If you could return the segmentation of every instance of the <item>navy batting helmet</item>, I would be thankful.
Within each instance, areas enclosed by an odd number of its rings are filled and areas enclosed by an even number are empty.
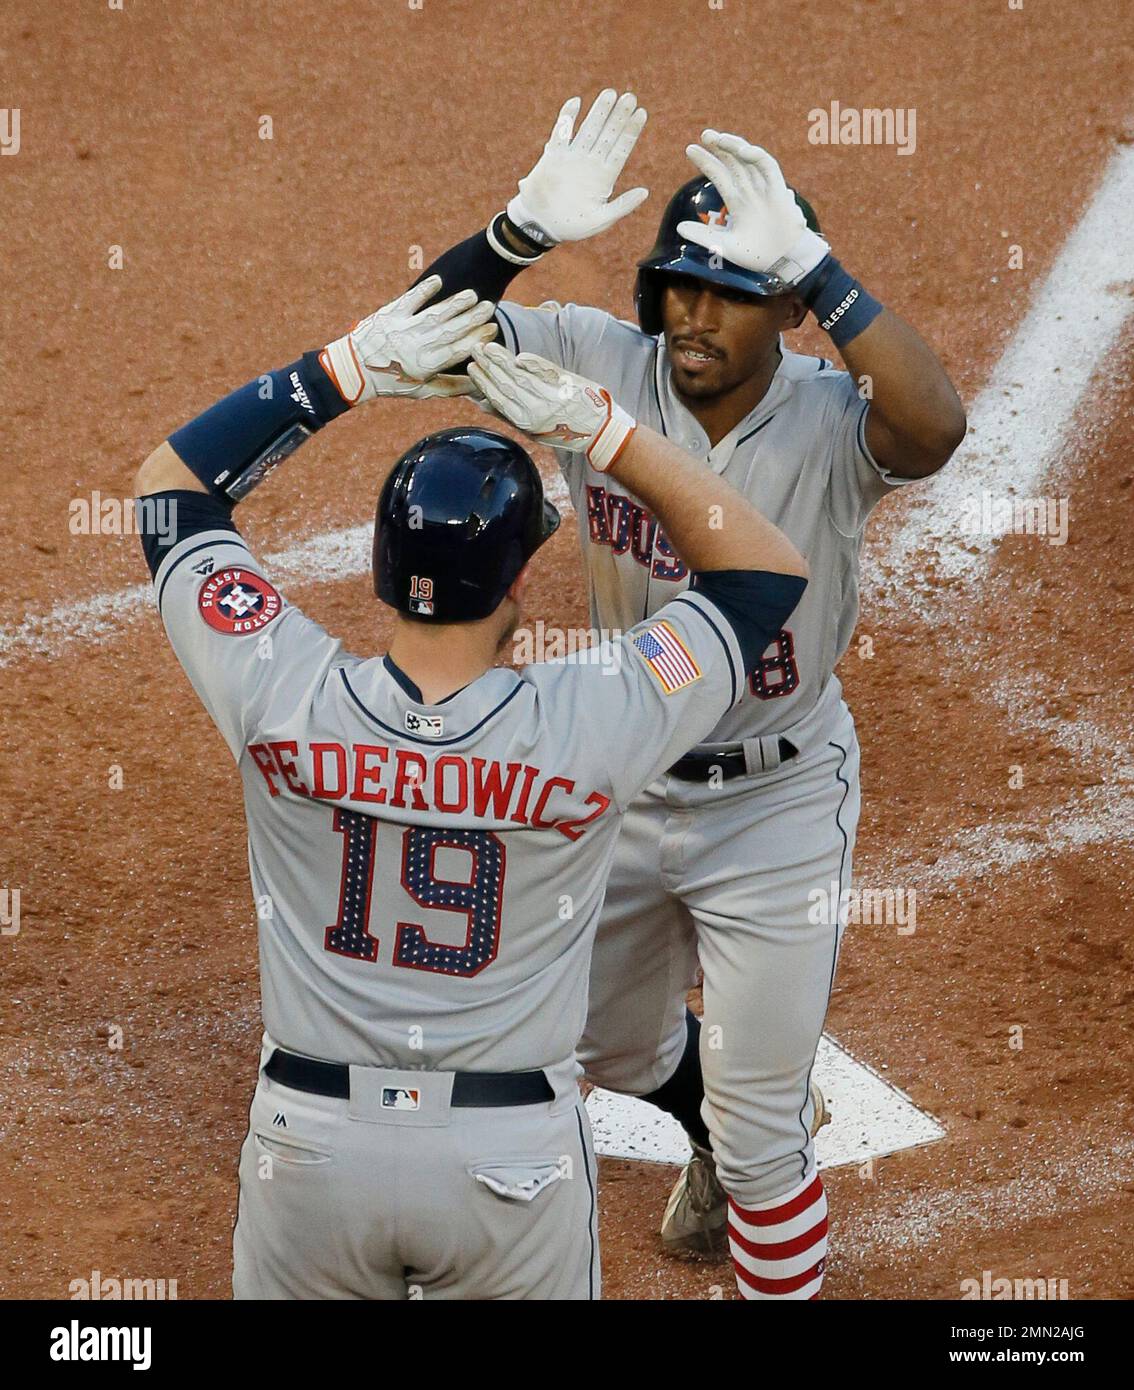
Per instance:
[[[559,512],[544,496],[540,475],[527,451],[507,436],[481,428],[454,428],[434,433],[418,441],[399,459],[383,487],[378,501],[373,546],[374,589],[380,599],[413,618],[442,623],[487,618],[497,607],[529,558],[559,528]]]
[[[635,299],[639,322],[643,331],[652,335],[662,332],[661,298],[665,273],[684,274],[727,286],[757,297],[766,297],[786,292],[778,277],[734,265],[697,244],[684,241],[676,230],[682,221],[700,220],[711,225],[724,223],[729,213],[719,192],[707,177],[698,176],[685,183],[671,199],[662,217],[656,242],[648,256],[639,262]],[[809,228],[818,234],[820,229],[814,210],[800,194],[792,190]]]

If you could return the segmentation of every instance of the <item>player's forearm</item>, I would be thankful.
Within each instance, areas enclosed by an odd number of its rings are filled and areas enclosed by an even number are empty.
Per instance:
[[[609,471],[654,514],[680,558],[693,571],[760,570],[807,577],[807,562],[788,538],[725,481],[666,439],[639,423]]]
[[[499,303],[511,283],[524,269],[540,260],[546,251],[512,225],[504,212],[495,215],[488,227],[445,251],[423,273],[414,284],[434,274],[441,278],[445,294],[465,289],[475,290],[478,299]]]
[[[934,351],[908,323],[885,308],[864,331],[840,348],[843,360],[856,381],[869,383],[870,413],[867,418],[868,439],[879,462],[902,476],[920,476],[934,471],[946,462],[964,437],[967,419],[958,394]]]
[[[910,325],[878,302],[830,253],[798,282],[796,289],[840,353],[847,368],[871,402],[866,422],[867,442],[876,461],[901,477],[921,477],[935,471],[947,461],[965,434],[966,420],[959,398],[936,354]]]
[[[242,499],[275,466],[332,419],[349,408],[336,391],[314,352],[276,372],[263,374],[220,400],[175,432],[146,459],[135,478],[138,497],[173,489],[208,492],[231,505]]]
[[[495,335],[491,304],[466,291],[432,303],[441,285],[435,277],[408,291],[360,321],[350,332],[284,368],[261,376],[222,399],[168,438],[172,450],[203,489],[230,506],[239,501],[304,441],[354,405],[385,396],[422,398],[467,394],[472,388],[468,378],[450,376],[445,371]],[[166,450],[148,460],[138,478],[143,494],[179,475]]]

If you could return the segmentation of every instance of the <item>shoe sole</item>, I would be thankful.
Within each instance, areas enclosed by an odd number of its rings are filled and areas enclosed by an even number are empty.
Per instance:
[[[727,1229],[722,1229],[718,1240],[703,1233],[695,1233],[669,1241],[662,1237],[661,1243],[663,1252],[667,1257],[688,1262],[721,1262],[730,1259],[727,1234]]]

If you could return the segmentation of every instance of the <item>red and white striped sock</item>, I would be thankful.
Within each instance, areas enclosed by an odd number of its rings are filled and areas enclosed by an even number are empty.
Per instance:
[[[772,1201],[745,1208],[729,1198],[729,1243],[740,1296],[745,1299],[816,1299],[822,1283],[827,1251],[828,1218],[826,1197],[819,1175],[813,1171],[795,1188]]]

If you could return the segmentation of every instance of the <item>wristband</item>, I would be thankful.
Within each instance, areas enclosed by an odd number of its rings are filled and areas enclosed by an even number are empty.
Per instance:
[[[837,259],[830,254],[798,284],[796,291],[838,348],[842,348],[866,329],[882,311],[882,305],[856,280],[845,270]]]
[[[608,472],[617,461],[636,428],[637,421],[614,401],[605,388],[599,388],[598,392],[608,408],[607,418],[586,449],[586,457],[591,467],[599,472]]]
[[[540,246],[519,228],[514,225],[506,213],[501,213],[494,217],[486,229],[486,234],[489,244],[496,253],[508,262],[523,267],[529,266],[542,257],[548,248]],[[504,222],[515,238],[529,250],[529,254],[523,255],[511,249],[505,242],[499,230]]]
[[[365,397],[366,388],[368,383],[352,341],[352,331],[328,344],[318,355],[318,361],[324,375],[331,382],[346,408],[359,404]]]
[[[510,226],[517,230],[520,235],[544,251],[553,248],[557,243],[528,212],[523,203],[521,195],[517,193],[507,205],[506,214]]]

